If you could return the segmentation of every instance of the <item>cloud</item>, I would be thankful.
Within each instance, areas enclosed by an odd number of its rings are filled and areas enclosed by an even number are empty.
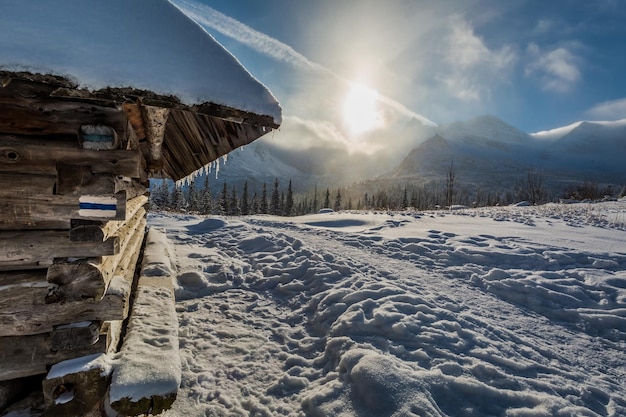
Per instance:
[[[626,97],[621,99],[607,101],[597,104],[587,111],[587,114],[591,117],[595,119],[615,120],[622,119],[626,117]]]
[[[297,67],[321,70],[326,70],[323,67],[312,62],[288,45],[253,29],[246,25],[210,7],[194,1],[182,0],[171,0],[171,2],[193,20],[203,27],[212,29],[241,43],[259,52],[282,62],[288,63]]]
[[[525,75],[528,77],[537,77],[540,81],[544,90],[562,93],[570,91],[582,78],[579,66],[582,60],[565,47],[561,47],[548,51],[543,51],[536,43],[530,43],[527,48],[527,54],[530,60],[525,69]]]
[[[513,49],[510,45],[506,45],[499,49],[489,49],[480,37],[476,35],[472,26],[463,17],[456,15],[450,18],[448,25],[450,32],[446,42],[445,60],[449,70],[440,75],[439,79],[454,96],[465,101],[478,101],[490,95],[490,88],[493,84],[493,79],[503,79],[512,67],[517,58]]]

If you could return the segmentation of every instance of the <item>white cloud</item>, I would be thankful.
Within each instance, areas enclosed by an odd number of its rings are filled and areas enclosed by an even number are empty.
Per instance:
[[[530,61],[524,70],[527,77],[538,77],[544,90],[558,92],[562,93],[570,91],[582,78],[579,66],[582,60],[565,47],[561,47],[548,51],[543,51],[536,43],[530,43],[527,48],[527,53],[529,57]]]
[[[171,0],[173,4],[179,8],[187,15],[203,27],[212,29],[241,43],[257,51],[280,61],[288,63],[301,68],[312,68],[320,70],[327,70],[321,66],[312,62],[289,46],[273,38],[255,30],[244,24],[208,6],[202,4],[196,1],[180,0]]]
[[[597,104],[587,111],[587,114],[594,119],[617,120],[626,118],[626,97],[621,99],[607,101]]]
[[[450,18],[449,22],[450,34],[447,40],[447,48],[445,60],[450,70],[441,74],[438,78],[447,88],[453,94],[459,99],[467,101],[478,101],[489,95],[494,79],[500,80],[506,78],[508,71],[513,65],[517,58],[512,46],[506,45],[499,49],[490,49],[474,31],[473,27],[463,18],[457,15]]]

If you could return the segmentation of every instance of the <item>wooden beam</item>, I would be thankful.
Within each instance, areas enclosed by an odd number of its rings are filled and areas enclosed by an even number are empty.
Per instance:
[[[105,396],[110,378],[111,367],[100,355],[92,355],[65,361],[52,367],[48,375],[43,381],[44,403],[46,410],[45,417],[86,416],[98,408]]]
[[[13,79],[5,88],[0,88],[0,131],[15,134],[25,134],[41,136],[68,136],[76,139],[81,125],[86,124],[98,125],[103,124],[111,126],[122,139],[126,136],[126,117],[120,106],[113,101],[105,102],[86,102],[75,97],[62,97],[58,92],[58,86],[42,83],[37,83]]]
[[[144,158],[139,150],[84,150],[74,141],[46,140],[30,136],[21,136],[0,134],[0,172],[7,172],[27,174],[50,175],[56,175],[56,168],[59,162],[74,165],[89,166],[93,174],[108,174],[119,175],[134,178],[141,178],[146,176],[142,162]]]
[[[86,416],[99,406],[104,398],[109,384],[111,372],[111,366],[107,357],[101,354],[97,354],[68,360],[52,366],[42,384],[46,411],[45,417],[54,417]]]
[[[103,353],[106,349],[106,340],[100,338],[95,344],[83,348],[65,351],[55,351],[51,349],[50,340],[50,333],[26,336],[14,336],[0,337],[0,381],[9,380],[34,375],[45,374],[48,366],[65,360],[97,353]]]
[[[22,196],[43,195],[50,196],[54,194],[56,178],[51,175],[40,175],[5,173],[0,173],[0,184],[3,184],[0,188],[0,200],[9,197]]]
[[[114,277],[105,295],[99,300],[90,299],[61,303],[52,303],[46,302],[50,297],[54,297],[55,284],[47,283],[45,270],[23,272],[0,272],[0,336],[14,336],[29,335],[52,332],[55,326],[76,322],[122,320],[127,317],[131,290],[131,282],[126,280],[122,275]]]
[[[110,237],[115,235],[126,223],[125,221],[110,221],[106,222],[75,219],[72,222],[72,227],[70,231],[70,240],[75,241],[103,241]],[[125,219],[132,219],[140,209],[144,208],[143,212],[145,216],[145,207],[148,203],[149,199],[147,195],[141,195],[127,201]]]
[[[84,299],[100,299],[106,291],[110,282],[120,267],[133,258],[139,253],[143,238],[146,225],[145,211],[141,209],[136,214],[123,228],[118,231],[118,236],[114,237],[120,242],[120,250],[117,255],[97,258],[70,260],[57,259],[47,270],[47,281],[57,285],[52,295],[47,298],[51,302],[59,302],[74,301]],[[134,270],[134,264],[130,267]],[[110,236],[107,240],[114,238]]]
[[[0,231],[0,271],[45,268],[52,264],[53,258],[82,257],[95,257],[119,254],[119,244],[117,238],[110,238],[103,242],[70,242],[67,231],[48,231]]]
[[[101,322],[97,321],[85,321],[55,326],[53,330],[50,334],[50,348],[54,351],[65,351],[83,348],[90,346],[97,342],[100,336],[100,332]]]
[[[170,114],[170,109],[152,106],[141,106],[142,114],[144,122],[145,132],[150,150],[148,162],[148,167],[151,168],[155,166],[162,166],[162,160],[163,156],[162,149],[168,118]]]
[[[43,230],[47,229],[66,230],[70,229],[72,219],[94,220],[102,221],[104,217],[96,217],[92,211],[81,210],[81,199],[85,200],[84,196],[78,195],[43,195],[35,194],[31,195],[25,194],[18,195],[14,194],[0,199],[0,230],[19,230],[30,229]],[[107,197],[110,202],[115,201],[115,210],[109,210],[102,212],[99,216],[107,216],[103,220],[124,220],[126,215],[126,192],[110,195],[99,195],[99,197]]]
[[[89,166],[67,164],[58,162],[57,167],[56,190],[55,194],[62,195],[102,195],[115,194],[126,191],[127,200],[146,193],[147,185],[140,182],[141,180],[128,177],[112,175],[113,174],[94,174]]]

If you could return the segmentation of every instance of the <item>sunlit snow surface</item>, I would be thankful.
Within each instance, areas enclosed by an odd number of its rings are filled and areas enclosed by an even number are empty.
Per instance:
[[[153,214],[149,223],[166,228],[177,257],[177,304],[183,372],[182,386],[170,416],[622,416],[626,413],[626,202],[475,209],[406,214],[366,213],[334,213],[286,219],[275,217],[215,218]]]

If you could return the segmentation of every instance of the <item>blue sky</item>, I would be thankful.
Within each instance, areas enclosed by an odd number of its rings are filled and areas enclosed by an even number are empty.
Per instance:
[[[581,120],[613,120],[626,118],[626,0],[551,1],[537,0],[450,0],[442,1],[412,0],[265,0],[261,1],[201,0],[173,0],[237,57],[252,74],[271,89],[283,106],[282,137],[296,137],[303,148],[318,141],[357,147],[368,142],[362,138],[375,132],[351,132],[345,119],[345,103],[356,83],[376,92],[377,114],[382,122],[371,127],[380,133],[398,126],[414,115],[442,124],[490,113],[527,132],[551,129]]]

